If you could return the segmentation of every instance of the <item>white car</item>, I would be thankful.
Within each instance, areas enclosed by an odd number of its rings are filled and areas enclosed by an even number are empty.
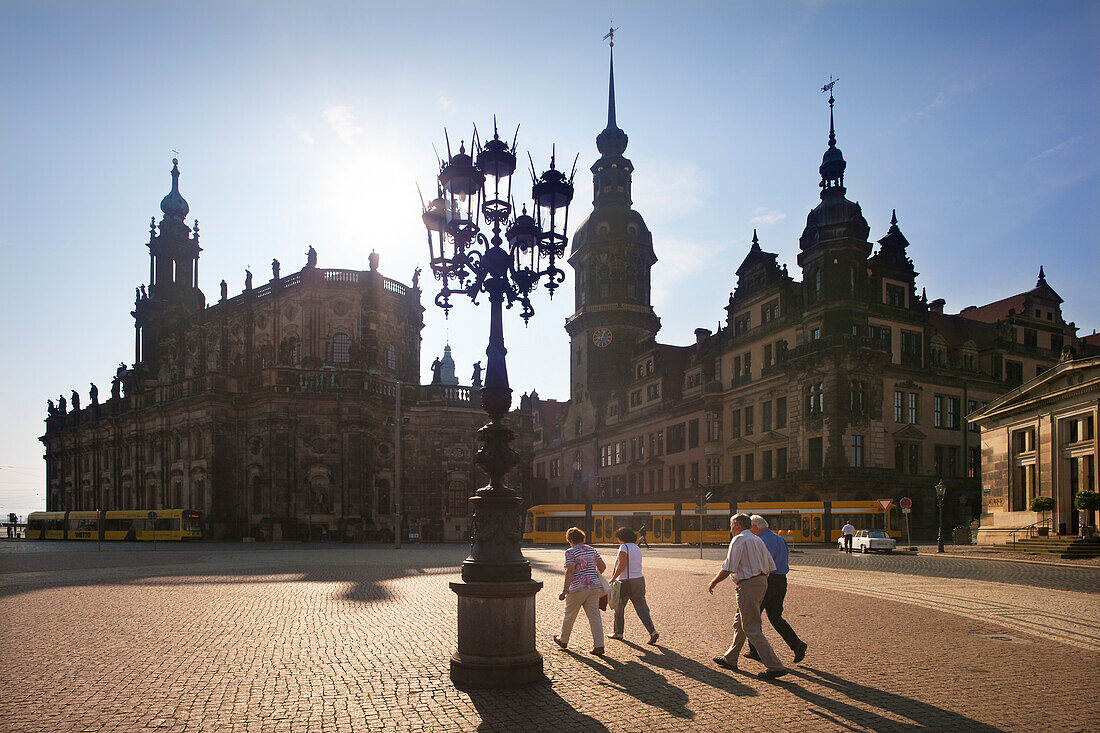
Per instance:
[[[858,530],[854,535],[852,541],[852,549],[865,553],[873,551],[892,552],[896,546],[896,541],[888,536],[884,530]],[[844,537],[842,535],[838,540],[838,548],[843,551],[845,547]]]

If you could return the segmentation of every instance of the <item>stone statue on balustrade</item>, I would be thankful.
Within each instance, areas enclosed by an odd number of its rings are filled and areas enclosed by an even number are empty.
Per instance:
[[[317,253],[314,247],[310,245],[306,254],[307,258],[306,268],[315,268],[317,264]]]

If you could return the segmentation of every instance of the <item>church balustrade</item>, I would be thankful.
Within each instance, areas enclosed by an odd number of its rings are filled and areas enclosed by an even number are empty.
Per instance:
[[[475,406],[480,403],[474,401],[471,388],[467,386],[453,385],[436,385],[425,385],[421,387],[421,396],[429,402],[456,405],[466,405]]]
[[[360,272],[352,270],[325,269],[321,271],[322,275],[324,281],[341,283],[356,284],[360,283]]]
[[[407,290],[406,286],[399,282],[388,278],[383,278],[383,288],[398,295],[403,297],[407,294]]]

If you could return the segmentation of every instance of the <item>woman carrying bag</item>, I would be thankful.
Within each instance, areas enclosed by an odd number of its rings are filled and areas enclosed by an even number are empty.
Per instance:
[[[586,538],[584,531],[576,527],[568,529],[566,536],[571,548],[565,552],[565,564],[566,572],[562,591],[558,600],[565,600],[566,604],[560,634],[553,637],[554,642],[563,648],[567,648],[572,628],[579,612],[583,608],[590,624],[594,642],[591,654],[604,655],[603,629],[598,600],[605,595],[602,573],[606,568],[605,562],[593,548],[584,543]]]
[[[640,549],[635,542],[638,536],[632,529],[624,527],[617,530],[615,535],[621,542],[613,572],[610,579],[613,584],[618,579],[620,583],[619,603],[615,606],[613,633],[608,638],[622,640],[625,626],[625,601],[630,600],[639,618],[650,635],[649,644],[655,645],[659,636],[651,619],[650,613],[645,597],[645,581],[642,571],[642,561]]]

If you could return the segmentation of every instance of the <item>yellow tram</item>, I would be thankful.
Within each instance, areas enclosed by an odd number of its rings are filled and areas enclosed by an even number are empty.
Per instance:
[[[177,541],[202,538],[201,513],[183,509],[157,509],[155,519],[149,519],[150,510],[102,511],[33,512],[27,517],[26,539],[87,540]]]
[[[885,529],[891,537],[899,538],[894,506],[886,514],[876,501],[782,502],[710,503],[699,513],[695,502],[674,503],[598,504],[592,506],[593,525],[589,543],[615,543],[614,532],[618,527],[647,528],[647,542],[665,544],[688,543],[726,544],[729,540],[729,518],[736,513],[760,514],[768,520],[770,528],[791,542],[836,542],[844,523],[851,522],[857,529]],[[523,541],[536,544],[560,544],[565,542],[565,532],[570,526],[584,526],[586,511],[585,504],[548,504],[531,507],[527,512]]]

